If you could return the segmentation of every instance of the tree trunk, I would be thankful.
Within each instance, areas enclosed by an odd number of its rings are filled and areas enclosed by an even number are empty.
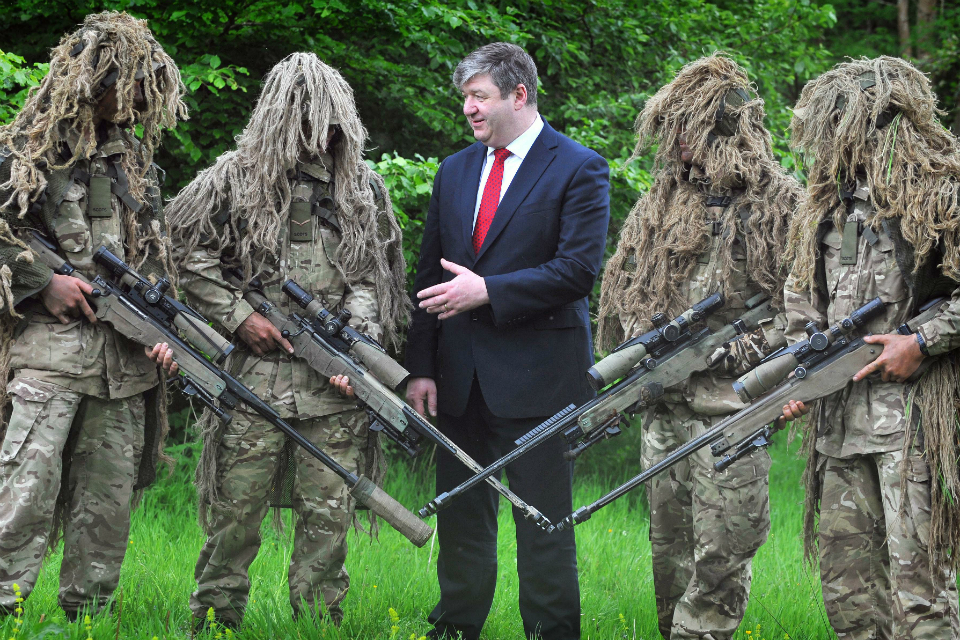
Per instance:
[[[912,51],[910,39],[909,8],[909,0],[897,0],[897,18],[898,32],[900,44],[901,56],[908,58],[912,57]]]
[[[928,57],[932,53],[934,40],[933,35],[934,26],[937,16],[937,0],[918,0],[917,7],[917,18],[918,56],[924,58]]]

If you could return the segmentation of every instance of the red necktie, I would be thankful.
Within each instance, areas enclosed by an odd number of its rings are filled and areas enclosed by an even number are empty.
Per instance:
[[[505,159],[512,154],[508,149],[496,149],[494,152],[495,160],[485,184],[473,236],[473,247],[476,255],[478,254],[494,217],[500,198]]]

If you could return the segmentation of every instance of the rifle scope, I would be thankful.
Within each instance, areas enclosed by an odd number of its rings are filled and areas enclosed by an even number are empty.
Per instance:
[[[702,300],[685,311],[671,322],[666,323],[661,320],[663,314],[658,314],[651,320],[655,328],[651,331],[622,344],[609,355],[589,369],[586,375],[591,386],[598,391],[609,384],[623,377],[640,362],[651,369],[656,365],[655,359],[647,356],[669,343],[675,342],[688,331],[689,326],[701,320],[723,306],[724,300],[722,294],[716,293]]]
[[[165,294],[171,285],[167,279],[161,278],[155,285],[127,265],[118,257],[102,245],[94,254],[94,261],[101,265],[119,282],[140,295],[150,308],[170,319],[185,341],[208,357],[217,365],[221,365],[234,348],[230,341],[217,333],[196,311]]]
[[[816,323],[810,322],[806,328],[808,336],[806,340],[785,348],[767,357],[760,364],[733,383],[733,387],[742,402],[750,402],[777,385],[794,370],[799,378],[805,376],[805,370],[801,363],[809,358],[826,350],[838,339],[855,330],[864,328],[867,323],[882,313],[885,306],[878,296],[854,311],[836,325],[823,332],[817,331]]]
[[[347,324],[351,316],[345,308],[337,317],[329,312],[322,303],[289,278],[282,286],[282,291],[304,309],[308,317],[320,324],[331,338],[340,338],[349,345],[349,349],[369,370],[379,381],[394,391],[400,388],[410,375],[402,366],[385,353],[383,349],[371,339],[358,332]]]

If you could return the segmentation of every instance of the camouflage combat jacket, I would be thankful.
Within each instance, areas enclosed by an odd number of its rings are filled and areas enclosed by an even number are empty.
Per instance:
[[[348,286],[333,261],[342,238],[337,219],[333,197],[332,156],[326,155],[312,163],[300,163],[288,173],[292,189],[292,203],[279,241],[280,255],[278,260],[267,262],[257,276],[263,283],[263,292],[267,299],[286,313],[302,310],[280,290],[289,277],[318,299],[333,313],[345,307],[352,313],[350,326],[379,340],[381,336],[374,285],[367,282]],[[283,418],[306,418],[322,416],[356,408],[356,402],[344,398],[321,376],[301,359],[292,358],[278,348],[263,357],[256,357],[240,339],[234,339],[236,349],[228,365],[241,382],[274,407]],[[181,286],[191,305],[232,334],[255,311],[242,297],[242,292],[224,280],[221,260],[201,244],[185,260],[181,270]]]
[[[681,291],[687,308],[718,291],[723,278],[719,257],[729,233],[736,233],[732,248],[732,266],[730,292],[723,307],[707,319],[706,325],[716,331],[740,317],[746,309],[745,303],[763,290],[750,278],[746,268],[747,263],[746,246],[743,240],[745,221],[738,216],[736,229],[728,229],[721,223],[727,207],[738,208],[744,192],[734,185],[715,185],[710,183],[703,174],[692,169],[689,178],[703,192],[707,206],[708,220],[704,231],[710,238],[708,247],[699,257],[690,278],[682,284]],[[732,383],[739,375],[726,374],[711,370],[693,375],[683,384],[667,389],[663,399],[669,403],[686,404],[697,414],[710,416],[731,414],[745,407],[733,390]],[[782,345],[786,319],[781,315],[762,325],[765,338],[770,345]],[[632,314],[620,316],[625,335],[632,337],[640,334],[644,329],[644,319]]]
[[[826,292],[817,287],[812,299],[808,290],[797,290],[792,276],[785,286],[785,303],[788,321],[787,338],[790,343],[807,338],[803,327],[813,319],[821,328],[833,325],[867,302],[879,296],[886,306],[883,314],[866,325],[867,332],[879,334],[890,333],[913,316],[917,302],[897,263],[893,241],[883,230],[876,232],[869,226],[875,210],[866,183],[860,179],[847,210],[845,229],[837,229],[831,219],[823,223],[827,228],[820,244],[820,258],[825,276]],[[823,400],[824,418],[817,442],[818,452],[837,458],[847,458],[857,455],[901,450],[908,417],[906,399],[908,390],[903,383],[883,382],[875,375],[856,383],[850,382],[845,389]],[[919,328],[931,356],[942,354],[960,344],[960,299],[954,290],[951,304],[935,318]],[[856,247],[856,255],[843,258],[845,232],[848,248]]]
[[[0,259],[13,271],[12,288],[18,312],[24,315],[11,348],[11,369],[16,376],[26,376],[57,384],[77,392],[106,399],[124,398],[145,392],[159,383],[157,368],[140,346],[117,333],[106,323],[92,324],[84,318],[65,325],[50,314],[37,295],[51,280],[53,272],[38,260],[30,264],[15,259],[22,248],[0,240]],[[44,194],[23,219],[15,211],[3,210],[3,217],[17,233],[22,234],[30,229],[39,231],[56,244],[60,255],[87,278],[109,274],[93,262],[93,253],[103,245],[118,256],[124,257],[125,231],[120,221],[128,208],[135,211],[141,224],[148,227],[153,220],[163,221],[157,169],[152,165],[147,176],[146,203],[139,203],[127,190],[127,178],[121,167],[122,157],[138,143],[127,133],[112,125],[91,160],[81,160],[71,169],[47,172],[48,185]],[[75,131],[64,129],[61,134],[65,147],[60,152],[64,161],[71,156],[79,137]],[[90,196],[92,180],[109,187],[96,204]],[[145,276],[160,275],[159,265],[149,260],[140,271]],[[0,176],[4,182],[9,175],[9,167]]]

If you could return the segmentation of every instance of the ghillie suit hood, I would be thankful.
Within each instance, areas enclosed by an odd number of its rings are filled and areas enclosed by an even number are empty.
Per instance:
[[[7,147],[10,177],[0,188],[13,192],[3,206],[19,208],[21,218],[42,194],[47,184],[43,171],[71,168],[80,159],[88,159],[96,152],[97,140],[94,119],[98,103],[108,90],[116,90],[118,110],[113,122],[140,124],[144,131],[132,154],[125,154],[124,169],[129,181],[129,191],[139,201],[145,201],[145,180],[163,129],[174,127],[178,119],[186,119],[186,108],[181,99],[185,89],[174,61],[164,52],[147,27],[147,22],[121,12],[105,12],[88,16],[79,30],[64,37],[52,51],[49,71],[38,87],[31,89],[24,106],[12,123],[0,128],[0,145]],[[79,133],[79,139],[70,158],[62,159],[62,124]],[[134,86],[140,79],[147,109],[137,111],[134,101]],[[145,250],[131,242],[133,254]]]
[[[224,154],[168,203],[167,214],[178,255],[186,256],[202,241],[225,262],[241,267],[246,281],[259,272],[266,258],[280,256],[279,242],[291,202],[291,187],[286,172],[295,166],[301,153],[316,157],[324,153],[328,126],[336,122],[341,129],[333,148],[336,213],[344,235],[334,262],[348,284],[370,279],[375,285],[385,341],[399,347],[399,334],[409,315],[401,232],[381,178],[364,163],[363,156],[367,135],[356,110],[352,89],[336,70],[320,61],[314,53],[293,53],[279,63],[268,73],[258,102],[244,131],[237,138],[237,149]],[[386,200],[386,215],[379,213],[371,182]],[[229,211],[229,218],[222,226],[214,219],[221,211]]]
[[[38,86],[30,90],[23,108],[10,124],[0,127],[0,152],[5,157],[0,176],[0,241],[23,249],[14,260],[32,265],[34,256],[13,231],[22,226],[33,226],[26,214],[39,209],[45,200],[49,174],[69,172],[79,161],[91,159],[97,150],[97,126],[94,121],[99,102],[110,90],[116,93],[117,113],[111,120],[119,125],[131,151],[123,154],[122,166],[127,178],[129,194],[140,202],[150,202],[146,180],[163,129],[171,127],[188,116],[182,98],[185,88],[176,65],[154,38],[145,21],[124,13],[109,11],[87,16],[79,30],[64,36],[51,53],[50,70]],[[144,225],[137,213],[125,207],[121,221],[127,238],[125,260],[139,270],[147,263],[176,283],[168,239],[158,219]],[[0,265],[0,435],[2,441],[10,409],[6,388],[10,373],[10,348],[20,316],[15,309],[10,265]],[[157,430],[152,447],[159,459],[169,461],[162,453],[167,428],[166,404],[161,387],[148,393],[147,411]],[[58,500],[50,542],[51,548],[56,545],[68,504],[63,489]],[[152,481],[152,470],[144,463],[138,488]],[[136,82],[142,81],[143,108],[138,109],[134,99]],[[142,138],[137,139],[131,130],[134,123],[142,126]],[[64,474],[68,473],[69,453],[64,454]],[[72,450],[70,442],[64,452]]]
[[[936,119],[942,115],[926,76],[906,61],[895,57],[845,61],[805,86],[795,109],[791,127],[793,144],[802,153],[809,171],[808,196],[792,222],[787,254],[796,288],[813,292],[817,286],[817,268],[821,259],[818,228],[827,220],[842,229],[848,213],[840,192],[851,189],[858,175],[866,181],[875,212],[867,223],[879,234],[894,226],[903,240],[896,259],[915,298],[921,297],[919,273],[931,271],[955,288],[960,277],[960,142]],[[932,517],[929,544],[933,563],[960,566],[960,512],[956,505],[960,494],[959,443],[956,408],[960,402],[960,358],[954,353],[938,357],[917,384],[903,386],[911,412],[905,448],[922,441],[932,475]],[[807,428],[808,466],[804,476],[807,489],[804,523],[808,558],[816,558],[816,524],[819,495],[815,442],[822,411],[816,408]]]
[[[660,311],[672,317],[687,307],[680,290],[696,268],[697,259],[710,244],[705,192],[711,185],[742,190],[736,206],[726,207],[722,223],[727,230],[747,227],[741,237],[746,242],[747,266],[751,278],[780,305],[785,274],[779,263],[791,216],[803,191],[797,182],[785,174],[773,156],[771,138],[763,123],[763,101],[754,94],[745,71],[727,56],[718,53],[688,64],[648,101],[636,120],[637,143],[633,159],[654,145],[658,145],[654,161],[655,180],[649,192],[638,199],[622,230],[617,251],[606,266],[601,288],[598,347],[605,348],[623,340],[618,314],[634,314],[645,319]],[[727,233],[719,257],[722,280],[716,289],[729,295],[733,263],[732,250],[737,234]],[[709,182],[699,185],[689,179],[690,168],[681,162],[677,136],[685,131],[688,145]],[[634,272],[626,266],[636,260]]]

